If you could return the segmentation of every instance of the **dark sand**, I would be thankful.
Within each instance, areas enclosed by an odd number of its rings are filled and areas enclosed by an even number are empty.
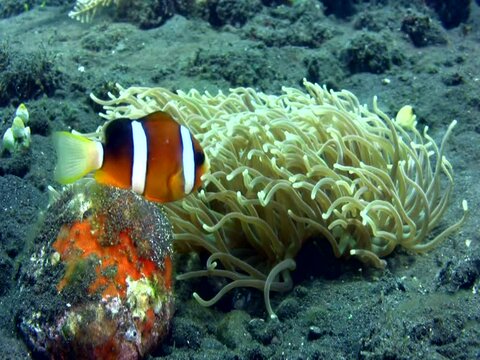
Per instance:
[[[479,207],[480,173],[480,8],[476,2],[470,4],[470,13],[457,24],[449,22],[451,13],[436,12],[419,1],[353,1],[353,8],[339,7],[326,17],[318,0],[297,1],[294,7],[268,7],[255,1],[237,0],[235,8],[227,6],[209,20],[197,14],[174,15],[159,27],[143,31],[133,24],[112,19],[112,8],[99,13],[90,24],[82,24],[67,17],[72,4],[45,7],[33,6],[29,11],[0,20],[0,129],[3,136],[18,104],[23,101],[31,112],[32,144],[28,152],[13,156],[2,154],[0,162],[0,359],[29,359],[30,355],[17,328],[17,308],[24,299],[18,281],[19,268],[30,259],[29,244],[37,227],[35,220],[48,203],[47,185],[54,184],[52,176],[54,154],[48,138],[52,131],[73,128],[83,132],[95,130],[102,121],[89,98],[90,91],[103,98],[115,82],[124,85],[157,86],[186,90],[193,88],[215,92],[238,86],[249,86],[270,93],[279,93],[282,86],[300,87],[303,78],[337,89],[348,89],[358,96],[361,102],[370,104],[374,95],[378,95],[380,108],[393,117],[403,104],[414,105],[421,129],[428,124],[432,136],[439,141],[451,120],[459,121],[450,140],[447,155],[454,168],[456,187],[450,208],[441,224],[443,228],[461,217],[461,199],[468,200],[471,216],[461,231],[427,254],[417,255],[399,250],[387,258],[387,269],[381,272],[366,268],[355,262],[334,261],[325,256],[319,270],[311,270],[319,261],[308,257],[297,259],[301,272],[291,293],[273,295],[273,304],[281,321],[267,321],[261,295],[254,291],[236,291],[213,308],[201,308],[191,297],[191,292],[209,281],[177,283],[177,310],[170,335],[155,355],[160,358],[179,359],[480,359],[480,244],[478,212]],[[465,8],[462,0],[453,8]]]

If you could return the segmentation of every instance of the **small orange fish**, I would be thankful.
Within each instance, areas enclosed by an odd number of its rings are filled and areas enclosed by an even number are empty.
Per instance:
[[[117,119],[104,124],[102,141],[91,139],[78,133],[56,132],[53,137],[57,155],[57,165],[55,171],[55,177],[58,182],[64,184],[71,183],[94,171],[94,177],[97,182],[132,190],[149,200],[163,203],[178,200],[198,189],[201,184],[201,177],[208,169],[208,162],[200,145],[185,126],[178,124],[168,113],[157,111],[137,120]]]

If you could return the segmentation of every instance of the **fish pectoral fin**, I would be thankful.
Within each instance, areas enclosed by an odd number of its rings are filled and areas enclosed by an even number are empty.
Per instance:
[[[90,140],[78,134],[74,134],[67,132],[56,132],[53,136],[53,141],[57,156],[57,164],[55,170],[55,180],[62,184],[66,184],[71,183],[81,178],[91,172],[98,169],[102,166],[103,158],[103,145],[99,142]]]
[[[168,201],[174,201],[182,198],[185,197],[184,188],[183,174],[181,170],[180,170],[169,178],[167,183],[168,189]]]

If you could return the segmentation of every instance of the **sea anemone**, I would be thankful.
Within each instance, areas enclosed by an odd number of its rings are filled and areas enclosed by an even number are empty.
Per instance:
[[[429,251],[443,241],[464,223],[468,210],[463,201],[463,217],[434,236],[429,235],[440,222],[447,208],[453,189],[453,173],[451,164],[444,156],[446,142],[456,122],[449,125],[439,148],[427,132],[427,126],[421,134],[414,126],[408,132],[379,109],[374,97],[372,112],[348,91],[329,91],[324,87],[304,81],[307,92],[292,88],[284,88],[280,96],[267,95],[250,88],[234,88],[227,94],[201,94],[195,90],[174,93],[162,88],[118,87],[119,96],[109,94],[110,100],[101,100],[92,95],[93,100],[105,107],[105,118],[137,118],[156,110],[166,111],[188,127],[200,142],[210,160],[211,173],[204,175],[204,187],[198,194],[167,206],[167,212],[173,225],[176,249],[182,250],[202,248],[210,253],[205,269],[181,274],[178,279],[187,279],[200,276],[219,276],[230,280],[211,300],[204,300],[194,292],[194,297],[204,306],[215,304],[227,292],[238,287],[253,287],[263,291],[267,310],[271,317],[275,316],[269,300],[270,291],[285,291],[292,287],[290,273],[295,267],[295,258],[305,241],[315,234],[328,241],[336,258],[352,256],[380,268],[385,266],[384,258],[398,246],[417,252]]]

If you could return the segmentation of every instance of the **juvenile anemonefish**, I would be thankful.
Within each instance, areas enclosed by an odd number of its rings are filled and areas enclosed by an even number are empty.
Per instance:
[[[55,171],[55,177],[58,182],[64,184],[71,183],[94,171],[94,177],[97,182],[131,190],[150,200],[163,203],[177,200],[191,193],[201,185],[201,177],[208,169],[208,162],[201,146],[186,127],[176,122],[169,114],[159,111],[136,120],[124,119],[113,120],[105,124],[102,130],[103,134],[101,141],[89,138],[78,133],[56,132],[53,137],[57,155],[57,165]]]

